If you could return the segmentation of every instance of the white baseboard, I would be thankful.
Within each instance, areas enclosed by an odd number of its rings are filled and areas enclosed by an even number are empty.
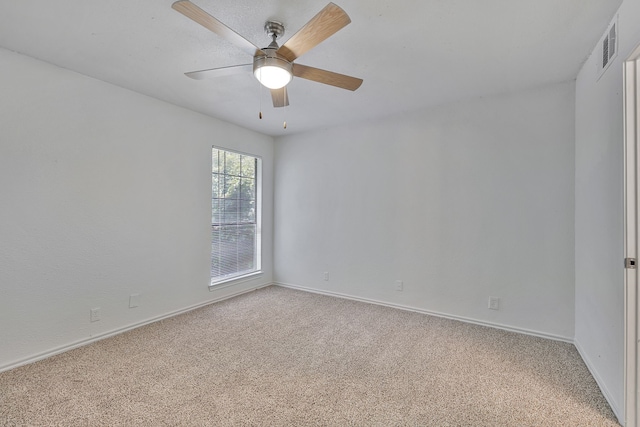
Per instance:
[[[624,420],[625,422],[623,411],[619,404],[614,400],[612,395],[588,356],[578,341],[574,339],[574,344],[577,350],[591,374],[595,380],[604,396],[617,418],[619,423],[623,426],[625,425]]]
[[[454,315],[405,305],[365,298],[347,294],[330,291],[316,289],[303,286],[280,282],[274,282],[273,285],[314,293],[342,298],[357,301],[410,311],[448,319],[461,321],[467,323],[490,327],[512,332],[524,334],[573,344],[573,338],[527,329],[514,327],[497,323],[488,322],[466,317]]]
[[[0,372],[6,371],[28,364],[80,347],[87,345],[100,340],[132,330],[145,325],[169,318],[221,301],[228,299],[272,285],[273,283],[269,282],[233,292],[210,300],[157,316],[132,324],[109,331],[83,339],[36,354],[5,365],[0,366]],[[237,285],[244,284],[244,282],[231,284],[223,287],[228,288]]]

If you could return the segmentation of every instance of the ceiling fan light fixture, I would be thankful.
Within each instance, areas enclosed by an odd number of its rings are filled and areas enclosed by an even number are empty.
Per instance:
[[[287,85],[292,79],[292,64],[286,60],[273,56],[261,56],[255,58],[253,68],[255,77],[261,84],[270,89],[279,89]]]

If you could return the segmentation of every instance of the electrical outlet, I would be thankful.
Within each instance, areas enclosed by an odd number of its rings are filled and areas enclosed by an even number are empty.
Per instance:
[[[489,299],[488,308],[492,310],[499,310],[500,302],[500,298],[494,297],[489,297]]]
[[[134,308],[139,306],[140,304],[140,294],[136,294],[131,294],[130,297],[129,304],[129,308]]]
[[[98,307],[90,310],[90,321],[93,322],[99,321],[101,317],[100,316],[100,308]]]
[[[401,280],[396,280],[395,283],[395,289],[398,291],[403,291],[403,281]]]
[[[329,281],[329,272],[324,271],[326,272],[323,273],[323,280],[325,281]]]

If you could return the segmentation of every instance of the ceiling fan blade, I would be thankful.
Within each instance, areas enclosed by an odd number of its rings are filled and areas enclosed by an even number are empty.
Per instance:
[[[199,80],[224,76],[233,75],[252,71],[253,64],[245,64],[241,65],[231,66],[209,69],[190,72],[185,73],[186,76],[196,80]]]
[[[272,89],[270,90],[274,107],[278,108],[279,107],[284,107],[289,105],[289,101],[286,86],[279,89]]]
[[[304,65],[295,63],[297,64],[293,64],[293,74],[294,76],[321,83],[353,91],[359,88],[363,81],[362,79],[349,76]]]
[[[262,51],[256,46],[196,5],[188,0],[181,0],[173,3],[172,8],[187,17],[235,45],[252,56],[254,56]]]
[[[349,17],[343,9],[333,3],[330,3],[315,16],[296,33],[282,46],[278,49],[277,53],[283,56],[291,62],[329,37],[350,23],[351,21]]]

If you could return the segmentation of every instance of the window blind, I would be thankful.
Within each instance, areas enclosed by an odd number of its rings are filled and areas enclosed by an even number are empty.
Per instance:
[[[212,283],[257,271],[258,267],[257,252],[258,237],[257,216],[257,180],[258,158],[247,155],[214,148],[212,150],[212,228],[211,275]]]

